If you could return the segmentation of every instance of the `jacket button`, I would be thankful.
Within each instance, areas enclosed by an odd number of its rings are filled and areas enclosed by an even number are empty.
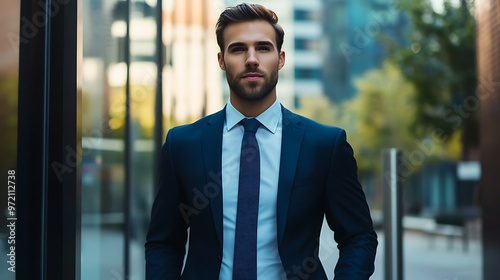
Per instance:
[[[217,255],[217,259],[219,260],[220,263],[222,260],[222,256],[221,255]]]

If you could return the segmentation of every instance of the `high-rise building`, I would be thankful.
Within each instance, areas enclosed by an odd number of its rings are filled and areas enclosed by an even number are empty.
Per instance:
[[[388,36],[400,43],[404,43],[404,29],[408,22],[405,15],[396,5],[396,1],[386,0],[370,0],[366,1],[354,0],[323,0],[323,20],[325,52],[322,76],[323,80],[324,92],[331,100],[338,103],[351,98],[355,96],[356,92],[354,85],[354,79],[369,70],[380,66],[385,57],[385,51],[383,46],[378,40],[378,36]]]
[[[294,59],[294,90],[296,98],[307,96],[317,96],[323,94],[322,78],[321,74],[324,62],[324,54],[321,47],[324,36],[324,32],[321,19],[322,14],[323,4],[321,0],[311,0],[307,1],[293,0],[293,27],[294,35],[293,39]]]

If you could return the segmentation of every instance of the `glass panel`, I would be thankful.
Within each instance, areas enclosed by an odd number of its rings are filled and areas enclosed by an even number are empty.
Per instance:
[[[0,42],[0,125],[1,137],[0,153],[1,157],[0,164],[0,171],[3,177],[3,180],[7,180],[8,170],[16,170],[17,158],[17,128],[18,118],[17,113],[18,99],[19,43],[27,38],[20,37],[19,21],[20,23],[20,1],[9,1],[2,4],[0,11],[0,38],[4,38]],[[6,225],[0,228],[0,263],[2,263],[2,269],[0,269],[0,279],[9,280],[15,280],[15,273],[8,270],[13,266],[9,262],[11,259],[10,245],[14,245],[9,238],[13,234]],[[12,202],[12,192],[8,192],[8,187],[4,186],[0,194],[0,205],[1,221],[7,221],[9,211],[7,211],[8,201]],[[9,186],[15,186],[10,183]]]
[[[130,279],[144,279],[144,246],[149,220],[149,216],[153,187],[154,165],[154,137],[155,111],[155,96],[157,73],[157,68],[155,60],[156,47],[155,43],[157,30],[155,12],[156,4],[154,0],[145,2],[132,2],[130,28],[130,52],[131,60],[130,77],[131,131],[130,135],[132,144],[131,163],[131,203],[130,207],[131,215],[131,232],[129,244],[130,256]]]
[[[82,2],[83,42],[83,56],[81,68],[82,90],[82,190],[81,279],[124,279],[123,255],[124,249],[123,216],[124,186],[124,138],[125,112],[125,92],[126,70],[124,47],[126,26],[124,21],[125,1],[114,1],[92,0]]]
[[[166,118],[165,125],[167,129],[175,125],[192,122],[205,115],[221,109],[223,105],[221,72],[218,66],[217,57],[218,48],[215,37],[215,23],[222,8],[217,1],[209,0],[192,0],[188,1],[174,0],[164,0],[163,40],[166,48],[165,66],[163,72],[163,87],[164,97],[163,110]]]

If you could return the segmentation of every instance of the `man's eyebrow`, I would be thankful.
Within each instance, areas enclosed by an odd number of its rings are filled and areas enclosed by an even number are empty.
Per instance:
[[[227,48],[228,49],[235,47],[242,47],[247,46],[244,43],[240,42],[233,42],[235,43],[230,43]]]
[[[242,42],[233,42],[235,43],[230,43],[227,48],[228,49],[236,47],[246,47],[246,44]],[[254,45],[259,46],[269,46],[273,47],[275,45],[270,41],[259,41]]]

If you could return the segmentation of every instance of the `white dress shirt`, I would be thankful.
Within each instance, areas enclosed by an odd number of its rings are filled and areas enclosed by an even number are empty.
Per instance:
[[[284,271],[278,251],[277,240],[277,226],[276,219],[278,184],[280,163],[282,132],[282,116],[281,105],[277,100],[268,109],[255,118],[263,124],[255,134],[259,145],[261,166],[257,239],[257,279],[287,279]],[[236,219],[238,195],[238,188],[241,144],[244,132],[243,126],[238,122],[246,117],[231,105],[230,99],[226,107],[226,117],[223,131],[222,160],[223,224],[223,254],[219,280],[228,280],[232,279]]]

